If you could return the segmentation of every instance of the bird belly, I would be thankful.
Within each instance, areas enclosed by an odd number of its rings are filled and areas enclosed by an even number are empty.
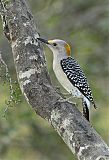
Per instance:
[[[73,85],[69,80],[66,75],[63,71],[61,67],[61,65],[57,65],[55,66],[54,64],[53,69],[55,74],[58,80],[63,87],[64,88],[71,94],[72,94],[73,97],[82,98],[83,98],[83,96],[79,90],[77,90],[79,89],[73,86]]]

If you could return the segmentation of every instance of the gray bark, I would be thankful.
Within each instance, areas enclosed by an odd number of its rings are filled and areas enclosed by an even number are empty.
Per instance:
[[[33,17],[29,9],[25,0],[12,0],[5,8],[0,2],[1,13],[3,21],[6,21],[6,23],[3,23],[4,29],[5,34],[9,41],[11,46],[15,64],[17,75],[19,81],[20,87],[26,99],[36,113],[51,123],[51,124],[71,150],[73,154],[75,154],[79,160],[104,160],[109,159],[109,148],[98,134],[93,128],[90,124],[82,115],[78,110],[75,105],[71,103],[66,101],[64,102],[60,101],[61,96],[56,92],[51,82],[47,69],[44,54],[43,48],[37,40],[39,36],[36,27],[34,23]]]

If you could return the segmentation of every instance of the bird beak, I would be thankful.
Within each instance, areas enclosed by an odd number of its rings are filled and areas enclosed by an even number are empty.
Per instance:
[[[51,44],[48,42],[49,41],[41,38],[37,38],[38,40],[46,44],[50,44],[49,45]]]

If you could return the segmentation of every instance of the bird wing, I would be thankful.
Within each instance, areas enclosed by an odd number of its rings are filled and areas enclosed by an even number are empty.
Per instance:
[[[76,87],[77,87],[80,92],[93,104],[95,108],[96,108],[93,98],[91,90],[87,80],[84,73],[83,72],[77,61],[73,58],[72,57],[68,57],[68,58],[61,60],[61,66],[64,72],[71,83]]]

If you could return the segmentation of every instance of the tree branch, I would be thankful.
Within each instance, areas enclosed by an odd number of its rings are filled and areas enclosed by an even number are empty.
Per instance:
[[[60,95],[57,93],[52,85],[47,69],[44,54],[43,48],[36,39],[40,36],[38,35],[36,27],[34,23],[33,17],[27,5],[25,0],[11,0],[10,4],[5,7],[5,12],[2,6],[2,1],[0,1],[2,10],[1,14],[3,17],[5,13],[5,21],[6,25],[7,29],[5,35],[9,34],[8,35],[8,39],[11,45],[16,69],[17,75],[22,92],[25,96],[28,102],[32,107],[36,113],[45,119],[48,120],[64,141],[71,150],[77,156],[79,160],[104,160],[109,159],[109,148],[97,133],[82,115],[78,110],[74,104],[67,102],[60,102]]]

